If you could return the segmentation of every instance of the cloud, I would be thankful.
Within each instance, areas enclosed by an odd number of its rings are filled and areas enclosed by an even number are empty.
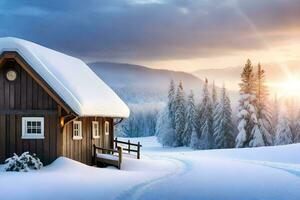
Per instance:
[[[243,50],[266,49],[266,41],[270,46],[292,38],[299,39],[300,11],[300,2],[296,0],[271,0],[267,1],[255,0],[228,0],[224,1],[212,0],[185,0],[129,0],[125,1],[111,0],[96,0],[84,1],[80,0],[40,1],[7,1],[1,2],[0,18],[1,22],[0,36],[10,35],[28,39],[70,54],[93,60],[102,59],[154,60],[183,59],[205,57],[210,57],[229,54]]]

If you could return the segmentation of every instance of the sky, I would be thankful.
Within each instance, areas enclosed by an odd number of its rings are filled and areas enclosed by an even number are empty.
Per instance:
[[[0,36],[14,36],[29,40],[83,59],[87,62],[103,60],[102,61],[124,62],[144,65],[155,68],[161,68],[191,72],[200,69],[242,66],[249,57],[253,62],[270,63],[278,63],[283,66],[290,61],[298,62],[300,55],[300,0],[294,0],[118,0],[61,0],[57,1],[25,0],[12,1],[8,0],[0,0]]]

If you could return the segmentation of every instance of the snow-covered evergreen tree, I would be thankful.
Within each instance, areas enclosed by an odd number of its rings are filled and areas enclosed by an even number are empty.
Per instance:
[[[275,138],[276,128],[277,125],[279,121],[279,104],[277,96],[277,94],[275,94],[272,106],[272,120],[273,138]]]
[[[286,115],[288,122],[289,120],[289,125],[292,132],[293,137],[293,141],[296,136],[296,132],[297,118],[299,108],[298,105],[298,100],[294,97],[290,97],[285,100]]]
[[[183,145],[188,146],[190,145],[191,139],[192,134],[195,129],[194,127],[195,121],[195,108],[194,95],[192,89],[188,97],[187,102],[186,119],[186,123],[184,132],[183,137]]]
[[[259,124],[257,121],[254,125],[253,130],[252,128],[251,135],[252,139],[250,140],[249,145],[251,147],[256,147],[265,146],[265,141],[264,143],[263,135],[259,126]]]
[[[164,146],[173,146],[173,145],[175,141],[175,132],[173,128],[171,126],[171,121],[169,117],[168,106],[163,110],[162,110],[158,117],[158,119],[156,125],[156,135],[159,142]]]
[[[294,133],[295,131],[294,136],[294,141],[293,139],[294,143],[299,143],[300,141],[300,112],[298,112],[298,114],[295,125],[295,129]]]
[[[221,93],[220,100],[216,107],[216,108],[213,115],[213,134],[215,142],[215,148],[229,148],[234,147],[234,143],[233,132],[234,131],[232,119],[232,113],[230,100],[228,96],[227,95],[225,86],[223,86]]]
[[[213,109],[212,102],[210,94],[208,90],[208,81],[206,78],[205,83],[203,89],[203,96],[199,111],[201,114],[200,122],[201,126],[200,130],[199,147],[201,149],[210,149],[214,147],[213,134],[213,127],[212,129],[213,121]]]
[[[263,146],[264,144],[263,138],[258,125],[256,106],[256,98],[255,93],[256,89],[255,78],[253,71],[253,67],[251,61],[248,59],[243,69],[241,76],[241,83],[239,84],[240,88],[240,95],[238,113],[238,134],[236,138],[236,148],[245,147]]]
[[[176,123],[175,120],[176,111],[175,100],[176,95],[175,90],[175,84],[173,80],[171,80],[168,92],[168,100],[166,108],[159,114],[156,125],[156,134],[159,142],[164,146],[174,146],[177,142],[177,140],[175,130]]]
[[[174,103],[175,111],[175,142],[173,146],[182,146],[183,144],[184,133],[186,121],[186,110],[185,106],[186,104],[185,100],[185,96],[182,83],[181,81],[178,86],[176,95]]]
[[[190,147],[194,149],[198,149],[199,147],[199,136],[196,130],[194,129],[196,128],[194,128],[191,135]]]
[[[215,83],[213,80],[212,91],[212,101],[213,109],[215,109],[217,105],[218,101],[217,103],[217,97],[218,99],[217,95],[216,86],[215,88]]]
[[[168,94],[168,100],[167,104],[168,110],[168,115],[170,119],[171,125],[172,128],[175,129],[175,108],[174,104],[176,93],[175,88],[175,84],[173,80],[171,80],[170,83]]]
[[[292,132],[290,128],[289,122],[285,117],[281,115],[279,118],[279,122],[276,129],[275,144],[276,145],[291,144],[293,141],[292,137]]]
[[[273,144],[273,140],[271,132],[272,132],[271,119],[271,114],[270,110],[268,106],[268,90],[266,85],[265,84],[265,72],[262,68],[260,64],[258,64],[258,68],[256,76],[256,105],[257,113],[258,125],[259,131],[257,130],[254,131],[258,134],[262,134],[263,140],[265,145],[271,145]],[[257,138],[261,136],[257,135]]]

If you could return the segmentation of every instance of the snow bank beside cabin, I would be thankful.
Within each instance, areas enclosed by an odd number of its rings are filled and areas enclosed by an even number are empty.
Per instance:
[[[91,167],[69,159],[61,157],[50,165],[45,167],[41,170],[26,173],[6,172],[0,172],[0,182],[1,194],[8,199],[75,199],[115,199],[119,200],[134,199],[185,199],[218,200],[222,199],[241,200],[271,199],[276,200],[300,200],[300,156],[298,156],[300,149],[300,144],[296,144],[283,146],[237,149],[203,150],[194,151],[189,148],[164,148],[157,142],[155,136],[146,138],[129,138],[132,142],[140,141],[142,145],[142,159],[138,160],[124,156],[122,170],[118,170],[114,167],[104,168]],[[128,138],[117,138],[127,142]]]
[[[113,167],[103,168],[99,168],[88,166],[68,158],[60,157],[50,165],[45,167],[41,170],[29,172],[0,172],[0,180],[1,196],[8,200],[12,199],[26,199],[30,200],[41,199],[56,199],[61,200],[70,199],[109,199],[115,199],[119,194],[144,181],[148,181],[165,175],[175,170],[175,168],[169,162],[160,160],[147,160],[125,159],[121,171]]]

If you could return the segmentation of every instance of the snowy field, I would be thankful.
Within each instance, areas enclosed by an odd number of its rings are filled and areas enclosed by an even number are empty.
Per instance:
[[[112,167],[102,169],[88,166],[66,158],[60,158],[50,165],[41,170],[27,173],[0,172],[1,200],[10,199],[103,199],[189,199],[248,200],[263,199],[278,200],[286,200],[300,199],[300,144],[272,147],[266,147],[247,149],[193,151],[188,148],[162,148],[156,141],[155,136],[146,138],[130,139],[141,141],[142,145],[142,159],[125,158],[122,171]]]

